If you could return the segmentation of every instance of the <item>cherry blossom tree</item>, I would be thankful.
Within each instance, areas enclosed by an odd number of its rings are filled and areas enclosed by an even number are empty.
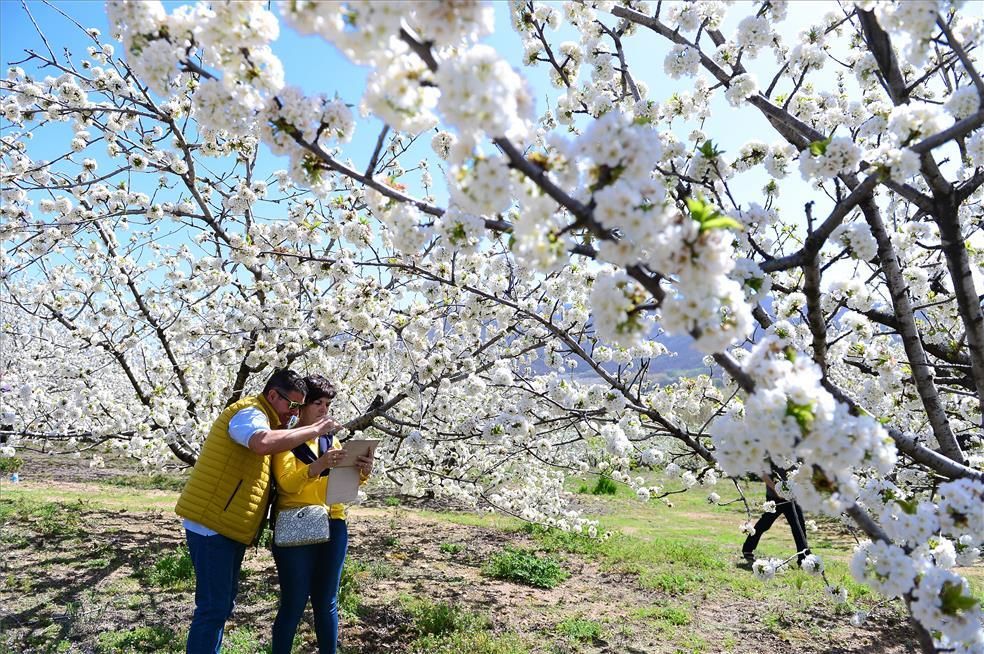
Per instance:
[[[523,74],[482,40],[493,30],[493,7],[478,2],[286,1],[272,11],[265,2],[205,2],[168,11],[158,2],[113,0],[106,7],[124,56],[94,30],[86,57],[57,56],[50,48],[29,51],[2,82],[3,263],[6,450],[39,446],[76,450],[107,441],[153,465],[172,455],[190,463],[212,416],[278,365],[327,372],[339,381],[348,430],[368,429],[384,438],[383,473],[407,493],[432,492],[595,536],[597,527],[565,506],[564,475],[599,471],[634,488],[643,501],[666,495],[638,470],[657,469],[691,487],[751,475],[774,475],[808,513],[845,517],[865,536],[850,565],[856,578],[909,606],[924,651],[977,652],[984,646],[981,607],[954,567],[979,560],[984,542],[984,319],[981,306],[984,85],[975,61],[984,28],[980,15],[948,0],[831,3],[803,32],[789,32],[787,2],[512,2],[509,11],[531,73],[544,70],[551,86],[543,107]],[[321,36],[370,73],[360,99],[348,88],[310,95],[291,85],[271,46],[279,37],[278,16],[298,32]],[[717,374],[658,385],[650,373],[667,354],[657,335],[687,335]],[[385,124],[364,167],[345,154],[357,122],[350,103]],[[718,120],[734,126],[757,120],[773,132],[772,143],[751,139],[729,154],[715,137]],[[54,161],[33,156],[32,136],[63,134],[66,152]],[[642,72],[656,52],[676,93],[648,88]],[[754,567],[765,578],[789,562],[765,560]],[[286,170],[266,171],[271,153],[289,161]],[[822,575],[823,563],[811,555],[803,567]],[[416,147],[429,139],[433,156],[420,160]]]

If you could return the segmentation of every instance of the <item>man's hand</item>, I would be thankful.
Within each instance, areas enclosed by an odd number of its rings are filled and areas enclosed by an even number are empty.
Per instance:
[[[362,455],[357,458],[357,462],[360,472],[363,477],[368,477],[372,471],[374,461],[374,457],[371,455]]]
[[[342,429],[343,425],[339,423],[330,416],[326,415],[320,420],[311,426],[318,430],[318,435],[332,434]]]

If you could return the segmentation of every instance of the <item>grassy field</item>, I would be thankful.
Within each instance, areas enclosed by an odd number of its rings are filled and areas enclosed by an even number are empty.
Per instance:
[[[848,603],[836,603],[826,595],[824,580],[793,569],[763,583],[741,566],[739,523],[746,518],[742,505],[712,506],[701,490],[669,496],[672,507],[661,501],[642,503],[621,487],[614,495],[591,495],[594,479],[572,485],[573,499],[612,535],[596,540],[528,525],[503,516],[439,510],[381,492],[350,513],[351,547],[342,585],[342,651],[346,654],[385,652],[463,652],[485,654],[639,652],[915,652],[902,606],[879,598],[851,580],[846,568],[853,542],[851,535],[834,521],[823,523],[810,536],[812,549],[826,560],[828,582],[847,589]],[[4,552],[0,652],[180,652],[193,604],[194,579],[179,523],[171,511],[181,482],[172,476],[105,476],[97,481],[47,480],[28,472],[21,483],[0,482],[0,543]],[[237,609],[228,627],[224,651],[240,654],[266,652],[278,591],[270,552],[261,547],[247,553]],[[787,524],[781,518],[762,540],[760,555],[789,557],[793,547]],[[295,644],[295,652],[315,651],[313,631],[306,619]],[[860,609],[870,614],[863,626],[852,627],[849,618]],[[965,570],[980,596],[982,569]],[[753,485],[745,490],[750,499],[763,496]],[[724,483],[716,492],[729,499]]]

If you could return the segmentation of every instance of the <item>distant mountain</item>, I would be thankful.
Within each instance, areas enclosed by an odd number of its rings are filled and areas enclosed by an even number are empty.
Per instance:
[[[703,363],[704,355],[693,348],[693,339],[688,335],[672,336],[657,333],[652,337],[667,348],[668,354],[652,358],[648,376],[660,383],[670,383],[684,377],[691,377],[700,374],[709,374],[713,371]],[[532,366],[534,374],[541,375],[555,371],[543,360],[542,351],[537,351],[538,356]],[[595,376],[594,372],[581,362],[574,372],[574,377],[587,379]],[[609,362],[601,365],[606,371],[614,373],[618,367],[617,363]]]
[[[668,349],[668,354],[652,359],[648,375],[654,381],[661,384],[671,383],[681,378],[692,377],[702,374],[708,374],[714,377],[722,377],[720,369],[710,367],[704,364],[705,355],[693,347],[694,339],[688,335],[671,336],[660,332],[659,326],[654,326],[651,338],[663,344]],[[541,351],[537,351],[538,357],[532,366],[534,374],[546,374],[553,371],[543,360]],[[572,375],[585,381],[596,374],[582,362]],[[772,316],[772,296],[766,296],[761,303],[762,308]],[[615,372],[618,366],[613,363],[607,363],[602,365],[606,371]],[[761,328],[756,321],[753,339],[757,340],[762,334]]]

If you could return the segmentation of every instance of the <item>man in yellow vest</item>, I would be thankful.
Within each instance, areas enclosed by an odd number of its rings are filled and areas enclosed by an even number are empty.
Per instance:
[[[186,645],[187,654],[219,654],[225,623],[233,611],[242,561],[246,548],[257,536],[262,524],[270,490],[270,455],[289,450],[309,440],[338,429],[340,425],[327,416],[318,422],[304,427],[292,428],[307,392],[304,378],[286,368],[274,372],[260,394],[239,400],[222,411],[211,427],[190,477],[177,503],[176,513],[183,518],[189,552],[196,574],[195,609]]]

